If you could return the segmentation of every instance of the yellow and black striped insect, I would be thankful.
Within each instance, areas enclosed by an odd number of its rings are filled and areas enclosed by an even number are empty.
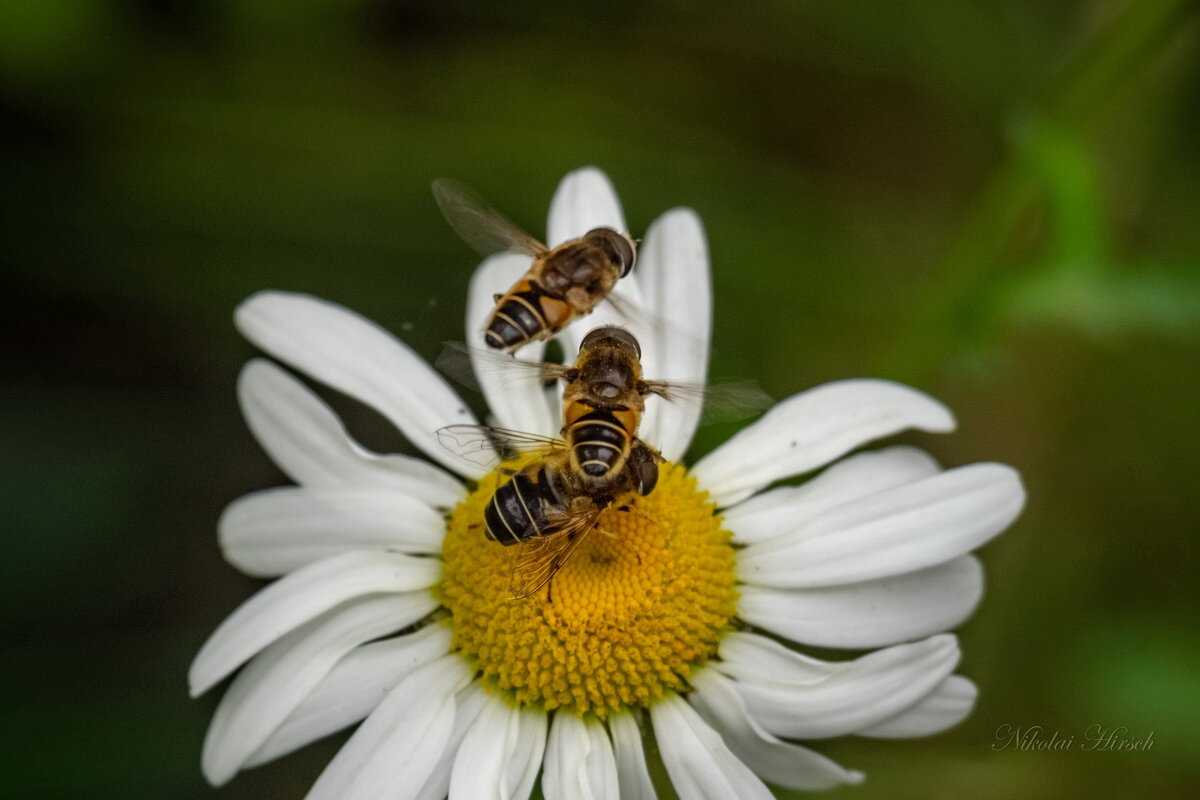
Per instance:
[[[523,454],[529,458],[524,465],[511,471],[511,478],[496,489],[484,511],[485,537],[507,547],[516,546],[511,564],[510,593],[515,599],[529,596],[549,582],[596,526],[603,511],[622,498],[651,493],[656,483],[661,456],[646,444],[634,439],[623,470],[602,481],[587,477],[572,466],[571,448],[563,440],[484,426],[460,425],[439,429],[438,436],[444,446],[468,458],[483,454],[488,461],[515,459]]]
[[[484,256],[507,251],[529,255],[533,260],[528,270],[506,293],[494,296],[496,304],[485,325],[484,340],[489,347],[512,353],[527,343],[552,337],[577,317],[590,313],[597,304],[609,296],[619,279],[629,274],[636,262],[636,243],[628,234],[606,227],[597,227],[552,249],[528,234],[463,185],[447,179],[437,179],[431,184],[435,198],[450,226],[470,245]]]
[[[487,351],[452,344],[438,365],[466,379],[463,369],[470,367],[454,357],[474,354],[480,367],[497,362],[497,370],[535,370],[542,378],[564,380],[562,438],[553,438],[482,426],[460,425],[440,429],[438,435],[444,446],[461,455],[489,466],[498,461],[511,461],[524,453],[532,455],[494,494],[484,514],[486,537],[507,546],[520,545],[514,558],[510,588],[515,597],[527,596],[549,581],[597,523],[601,513],[624,496],[647,495],[655,489],[663,459],[657,451],[638,438],[646,396],[654,394],[670,400],[709,401],[718,413],[764,407],[771,401],[754,386],[743,384],[704,385],[645,379],[642,373],[640,344],[631,332],[618,326],[600,326],[583,337],[576,361],[570,366],[510,359]]]

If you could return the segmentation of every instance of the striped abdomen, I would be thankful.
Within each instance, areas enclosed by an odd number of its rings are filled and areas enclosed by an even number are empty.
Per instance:
[[[631,421],[632,412],[624,409],[616,410],[589,408],[580,403],[580,410],[586,412],[575,418],[568,424],[564,437],[570,446],[579,469],[585,474],[593,478],[606,478],[622,467],[631,442],[628,425]],[[569,416],[575,416],[569,412],[575,409],[568,409]]]
[[[555,532],[556,528],[547,520],[546,509],[555,507],[555,497],[544,465],[532,475],[525,471],[519,472],[508,482],[496,490],[484,513],[486,538],[507,546]]]
[[[571,308],[564,300],[550,296],[537,282],[526,277],[522,279],[506,294],[497,299],[497,304],[487,322],[484,341],[492,348],[513,350],[532,340],[544,338],[558,332],[568,323],[573,315]]]

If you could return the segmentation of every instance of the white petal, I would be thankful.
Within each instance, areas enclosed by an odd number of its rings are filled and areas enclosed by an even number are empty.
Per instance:
[[[449,791],[452,768],[465,735],[477,718],[491,697],[483,690],[478,682],[473,682],[464,687],[456,696],[456,713],[453,728],[449,742],[437,764],[420,791],[414,796],[413,800],[446,800]]]
[[[680,208],[668,212],[656,220],[647,231],[635,269],[645,308],[654,324],[642,331],[636,323],[631,325],[642,345],[644,374],[652,380],[672,380],[702,383],[706,380],[712,318],[712,295],[707,244],[701,221],[692,209]],[[671,404],[660,398],[650,398],[638,435],[659,449],[668,460],[677,461],[684,455],[698,424],[701,408],[698,404]]]
[[[399,454],[379,455],[368,451],[353,441],[332,409],[301,381],[276,364],[264,359],[252,359],[243,369],[238,382],[239,401],[251,430],[266,452],[285,474],[301,485],[321,487],[350,486],[387,488],[416,497],[437,508],[451,508],[466,494],[461,482],[446,472],[422,460]]]
[[[702,487],[710,491],[718,506],[730,506],[777,480],[811,471],[870,441],[912,428],[933,432],[947,432],[954,428],[953,416],[942,404],[920,391],[884,380],[858,379],[826,384],[786,399],[696,464],[692,471]]]
[[[531,793],[538,774],[541,768],[547,739],[548,717],[546,713],[537,709],[525,709],[520,712],[520,722],[512,758],[509,762],[503,785],[507,791],[507,797],[518,799],[527,798]]]
[[[513,755],[512,750],[519,725],[519,710],[508,705],[499,698],[489,695],[462,739],[453,763],[448,790],[450,798],[486,798],[498,795],[507,767],[507,758]]]
[[[858,784],[864,779],[861,773],[845,769],[828,758],[809,749],[782,741],[759,726],[749,713],[733,682],[711,669],[698,671],[691,679],[695,690],[688,698],[701,716],[719,732],[731,751],[761,778],[784,788],[809,791],[825,790],[844,784]]]
[[[238,499],[227,507],[218,524],[219,540],[226,559],[243,572],[262,577],[278,576],[319,560],[353,550],[390,550],[408,553],[439,554],[446,526],[441,515],[419,500],[390,490],[374,488],[315,488],[281,487],[253,493]]]
[[[751,769],[731,752],[722,739],[688,704],[676,695],[669,694],[651,706],[651,720],[662,759],[673,785],[681,800],[773,800],[773,795]]]
[[[738,680],[763,684],[778,682],[784,685],[798,686],[818,683],[840,670],[842,666],[807,656],[766,637],[746,631],[732,631],[721,639],[718,652],[721,661],[714,662],[714,668]]]
[[[546,403],[542,380],[535,370],[504,369],[504,365],[472,353],[474,372],[498,426],[548,436],[556,436],[561,426],[559,403],[551,406]],[[484,348],[482,330],[488,317],[495,306],[494,295],[505,293],[530,266],[530,258],[514,254],[502,254],[486,259],[472,277],[468,294],[466,331],[468,345],[473,348]],[[514,357],[525,360],[542,361],[546,342],[531,342],[520,349]]]
[[[546,745],[547,717],[546,712],[533,709],[520,710],[511,707],[497,697],[489,695],[482,709],[464,737],[455,759],[449,787],[449,797],[453,800],[483,800],[487,798],[526,798],[532,789]]]
[[[584,167],[569,173],[560,183],[551,203],[548,219],[547,243],[552,247],[581,236],[593,228],[606,226],[621,232],[629,232],[615,191],[607,176],[595,167]],[[564,360],[569,363],[574,361],[582,337],[589,331],[602,325],[617,325],[628,326],[646,316],[637,279],[638,268],[635,264],[634,272],[620,280],[612,294],[613,302],[600,302],[591,314],[576,319],[559,336],[564,352]],[[621,309],[633,310],[635,317],[630,319]]]
[[[568,173],[559,184],[550,204],[547,227],[547,243],[552,249],[568,240],[579,237],[595,227],[607,226],[619,232],[628,232],[623,213],[614,188],[604,172],[594,167],[583,167]]]
[[[383,797],[393,800],[405,800],[416,796],[443,755],[453,730],[456,713],[455,693],[470,682],[471,672],[462,658],[454,655],[433,662],[411,673],[400,682],[358,729],[321,774],[307,796],[307,800],[372,800]]]
[[[643,303],[636,273],[621,279],[606,301],[598,303],[591,313],[577,318],[566,327],[557,338],[563,350],[565,363],[575,363],[581,341],[587,333],[601,326],[618,326],[632,331],[640,344],[642,337],[639,331],[649,330],[654,316]],[[561,405],[561,391],[557,399]]]
[[[267,739],[246,763],[246,768],[266,763],[355,723],[366,717],[401,680],[412,671],[448,653],[451,635],[449,628],[433,623],[414,633],[363,645],[351,651],[341,659]]]
[[[751,624],[795,641],[820,646],[848,648],[870,648],[908,641],[956,627],[972,613],[982,595],[983,581],[981,565],[973,556],[964,556],[947,563],[905,575],[845,586],[790,590],[744,585],[739,587],[738,616]]]
[[[735,685],[750,714],[766,730],[780,737],[812,739],[846,735],[879,723],[913,705],[929,694],[953,671],[961,655],[954,636],[941,634],[922,641],[876,651],[849,662],[837,664],[838,670],[819,682],[790,685],[778,680],[768,684],[739,680]]]
[[[546,800],[619,800],[616,762],[611,744],[603,725],[595,719],[584,720],[569,712],[560,711],[555,716],[550,732],[545,758],[542,787]]]
[[[916,704],[897,715],[872,726],[855,732],[859,736],[882,738],[908,738],[928,736],[944,731],[958,724],[968,716],[973,708],[979,691],[974,683],[965,677],[953,675],[944,680],[935,690]]]
[[[608,723],[612,738],[617,767],[619,790],[619,797],[623,800],[656,800],[656,793],[649,775],[642,743],[642,734],[632,713],[623,711],[611,714]]]
[[[934,475],[940,470],[936,461],[924,451],[909,446],[897,446],[877,451],[858,453],[834,464],[801,486],[782,486],[754,496],[723,511],[724,528],[732,532],[735,542],[746,544],[767,540],[795,530],[807,521],[826,511],[854,503],[863,498]]]
[[[351,552],[303,567],[259,591],[228,616],[204,644],[191,665],[189,679],[192,696],[202,694],[263,648],[297,627],[349,599],[374,593],[415,591],[433,585],[441,575],[442,562],[438,559],[414,557],[395,553]]]
[[[746,583],[783,588],[804,588],[855,583],[892,575],[903,574],[948,561],[980,546],[1006,528],[1021,511],[1025,496],[1018,473],[1010,467],[998,464],[977,464],[947,471],[819,514],[803,522],[792,532],[747,547],[738,554],[737,576]]]
[[[321,381],[377,409],[430,458],[467,477],[480,477],[486,470],[439,445],[435,432],[446,425],[475,423],[475,418],[454,392],[431,367],[398,339],[363,317],[340,306],[308,295],[263,291],[245,300],[235,312],[235,323],[244,336],[270,354]]]
[[[438,603],[426,592],[371,597],[343,604],[281,638],[258,655],[235,678],[219,704],[205,739],[202,761],[204,774],[214,786],[222,785],[236,773],[347,652],[366,641],[396,632],[431,612]]]

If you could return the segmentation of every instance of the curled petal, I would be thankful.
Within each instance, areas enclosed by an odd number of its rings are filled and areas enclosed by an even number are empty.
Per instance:
[[[279,576],[325,558],[354,550],[391,550],[407,553],[439,554],[446,526],[441,515],[423,502],[404,494],[377,488],[321,488],[281,487],[257,492],[238,499],[227,507],[218,524],[219,540],[226,559],[244,573],[264,577]]]
[[[939,468],[935,460],[925,452],[913,447],[897,446],[877,451],[858,453],[832,465],[815,477],[800,486],[782,486],[754,496],[723,511],[724,527],[732,532],[734,540],[741,544],[751,544],[768,540],[796,530],[808,521],[827,511],[852,504],[864,498],[938,474]]]
[[[927,736],[942,732],[958,724],[966,718],[973,708],[979,691],[974,683],[963,676],[950,675],[935,690],[915,704],[897,715],[872,726],[855,732],[859,736],[879,738],[910,738]]]
[[[910,428],[934,432],[952,431],[955,422],[947,407],[922,392],[890,381],[862,379],[829,383],[784,400],[696,464],[692,472],[720,507],[741,501],[776,480],[811,471],[868,442]]]
[[[547,800],[619,800],[617,768],[612,746],[603,725],[595,719],[585,720],[568,712],[560,712],[555,715],[547,746],[542,782],[543,792]]]
[[[1000,464],[978,464],[951,470],[833,509],[801,523],[793,532],[748,546],[738,557],[738,578],[749,583],[784,588],[802,588],[853,583],[910,572],[948,561],[975,549],[1006,528],[1017,517],[1024,503],[1025,493],[1016,470]]]
[[[464,737],[455,758],[449,785],[449,800],[473,800],[477,798],[526,798],[532,789],[546,746],[547,716],[544,711],[512,708],[499,698],[489,695],[481,710]]]
[[[692,680],[695,690],[690,697],[691,703],[703,718],[719,732],[731,751],[758,775],[769,782],[785,788],[808,791],[826,790],[844,784],[858,784],[864,779],[861,773],[845,769],[826,757],[806,748],[785,742],[763,729],[748,712],[745,704],[734,687],[734,682],[711,669],[699,671]]]
[[[205,776],[215,787],[225,783],[236,773],[346,653],[366,641],[393,633],[432,611],[437,604],[427,592],[372,597],[347,603],[300,627],[268,647],[239,673],[223,697],[211,723],[205,740],[202,761]]]
[[[419,590],[433,585],[441,574],[441,560],[413,557],[396,553],[352,552],[314,563],[293,572],[258,592],[226,618],[200,649],[189,670],[189,681],[192,697],[202,694],[263,648],[313,618],[350,599],[376,593],[399,593]]]
[[[423,460],[399,454],[381,455],[370,452],[351,439],[334,411],[301,381],[273,362],[258,357],[248,362],[239,376],[238,387],[239,400],[250,429],[267,453],[285,474],[301,485],[316,487],[378,487],[419,498],[435,508],[452,508],[466,494],[460,481],[443,470]]]
[[[424,360],[386,331],[361,316],[338,305],[306,295],[280,292],[259,292],[242,303],[235,313],[235,322],[244,336],[262,349],[316,379],[371,406],[388,418],[412,443],[432,459],[467,477],[480,477],[485,470],[440,446],[435,431],[450,424],[474,424],[475,418],[449,386]]]
[[[653,727],[664,765],[681,800],[727,800],[732,797],[741,800],[773,800],[773,795],[749,767],[734,755],[718,733],[706,723],[693,708],[675,694],[669,694],[652,705],[650,711]]]
[[[648,772],[642,742],[642,735],[632,713],[625,711],[612,714],[609,718],[609,728],[612,738],[617,767],[619,791],[619,797],[623,800],[656,800],[656,794]]]
[[[446,800],[450,788],[451,772],[463,740],[467,732],[478,718],[490,696],[476,682],[472,682],[458,692],[455,698],[456,706],[454,724],[449,742],[436,766],[419,792],[414,796],[413,800]]]
[[[307,800],[373,800],[383,797],[405,800],[415,797],[439,762],[449,743],[456,715],[455,694],[471,681],[471,671],[460,657],[453,655],[432,662],[412,672],[397,685],[358,729],[321,774],[307,796]]]
[[[767,730],[776,735],[792,738],[828,738],[849,734],[877,724],[913,705],[932,692],[953,670],[961,655],[954,636],[943,634],[922,641],[875,651],[850,662],[836,665],[839,669],[822,681],[795,686],[738,681],[735,685],[751,716]]]
[[[450,630],[434,623],[414,633],[363,645],[346,654],[313,689],[248,760],[246,768],[266,763],[355,723],[366,717],[400,680],[416,669],[448,653],[450,645]]]
[[[776,683],[785,686],[798,687],[818,683],[826,679],[841,669],[840,665],[807,656],[766,637],[751,632],[735,631],[723,637],[719,646],[720,661],[714,664],[714,668],[735,679],[765,685]]]
[[[847,648],[873,648],[911,640],[954,628],[970,615],[978,603],[983,591],[982,569],[977,559],[968,555],[940,565],[904,575],[843,586],[791,590],[745,585],[739,587],[739,617],[756,626],[798,642],[819,646]]]

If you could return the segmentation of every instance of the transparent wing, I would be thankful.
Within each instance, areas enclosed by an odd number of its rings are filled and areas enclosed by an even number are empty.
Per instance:
[[[695,382],[669,381],[643,381],[646,393],[655,394],[673,403],[702,406],[701,421],[705,423],[743,419],[765,410],[775,403],[754,381],[739,381],[710,384]]]
[[[616,289],[604,297],[604,301],[612,307],[621,318],[619,323],[640,337],[648,337],[653,332],[661,338],[688,344],[699,349],[702,345],[696,334],[677,323],[666,319],[626,296],[620,295],[620,283]]]
[[[493,467],[502,462],[529,453],[541,454],[555,452],[566,448],[566,444],[560,439],[494,427],[475,425],[453,425],[438,429],[436,433],[439,443],[448,450],[472,462],[485,467]]]
[[[459,342],[443,342],[443,350],[435,362],[436,368],[472,389],[481,390],[478,371],[485,370],[490,375],[524,377],[535,375],[546,382],[558,379],[572,380],[575,374],[574,368],[548,362],[527,360],[490,348],[476,347]]]
[[[467,187],[450,179],[439,178],[433,181],[432,190],[436,201],[447,221],[465,242],[482,255],[486,256],[501,252],[511,251],[538,258],[548,252],[548,248],[505,217]]]
[[[528,540],[518,545],[513,557],[509,590],[514,599],[524,598],[536,592],[545,585],[566,562],[595,527],[601,512],[600,507],[594,506],[587,510],[569,514],[561,530],[553,534]]]

